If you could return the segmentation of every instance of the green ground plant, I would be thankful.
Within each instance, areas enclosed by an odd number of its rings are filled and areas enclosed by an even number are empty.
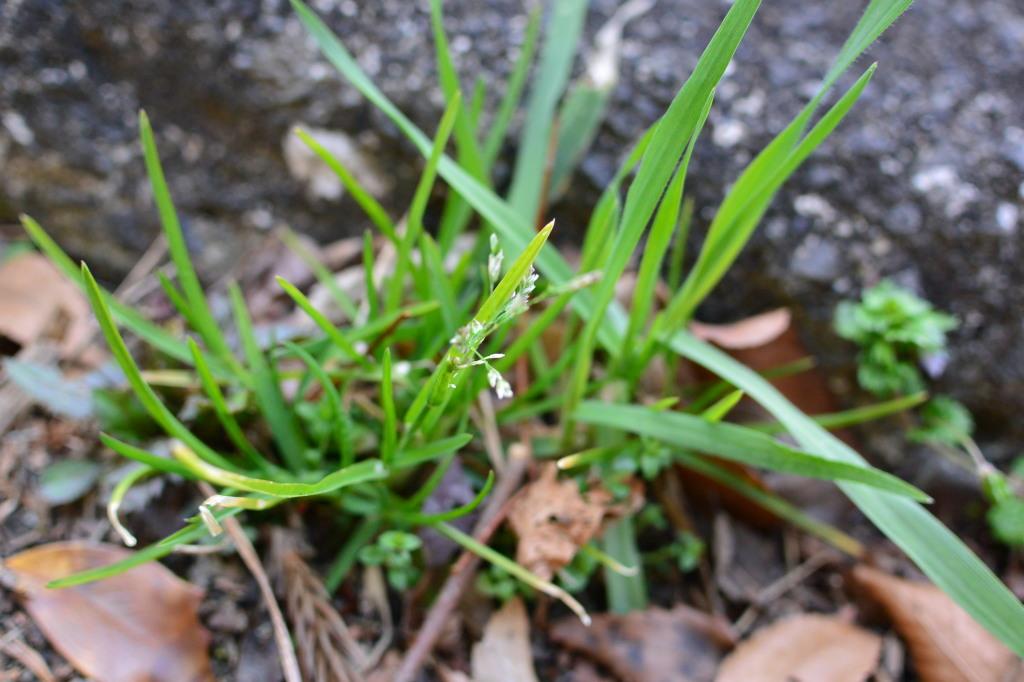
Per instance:
[[[582,608],[563,586],[539,578],[491,546],[483,545],[450,523],[484,501],[494,479],[481,435],[469,415],[487,391],[498,399],[495,422],[508,443],[526,438],[536,457],[557,457],[582,486],[608,478],[609,462],[633,452],[632,470],[653,477],[671,460],[743,490],[709,455],[757,467],[834,481],[877,526],[974,617],[1018,653],[1024,653],[1024,607],[964,544],[920,505],[929,498],[914,487],[873,467],[820,424],[794,407],[763,377],[686,332],[687,324],[749,240],[779,187],[847,116],[876,70],[872,64],[819,116],[827,95],[866,48],[909,7],[910,0],[871,0],[812,99],[731,184],[690,267],[682,263],[690,212],[683,200],[688,164],[724,73],[758,9],[759,0],[736,0],[667,110],[641,135],[595,206],[584,234],[580,265],[575,269],[549,240],[553,225],[546,223],[553,149],[561,187],[581,152],[580,127],[558,125],[587,111],[576,96],[564,97],[587,6],[586,0],[555,2],[541,39],[540,14],[532,15],[523,49],[495,116],[486,118],[478,105],[464,106],[454,60],[448,49],[440,0],[430,1],[438,69],[447,107],[431,139],[388,100],[319,17],[299,0],[292,6],[318,47],[344,78],[387,116],[426,160],[405,217],[396,221],[330,152],[301,130],[298,134],[338,176],[380,233],[365,241],[366,274],[385,253],[394,267],[376,281],[368,275],[360,298],[339,290],[323,267],[314,267],[341,314],[318,310],[301,290],[283,279],[279,285],[319,330],[306,337],[260,342],[239,288],[229,287],[233,325],[217,318],[195,273],[145,114],[139,118],[145,160],[176,276],[160,283],[190,329],[186,339],[152,323],[102,289],[85,266],[77,267],[30,217],[22,220],[31,238],[89,297],[106,340],[142,408],[174,442],[171,459],[106,434],[103,443],[143,467],[137,476],[163,474],[204,481],[220,489],[178,533],[136,552],[128,561],[59,580],[57,587],[101,579],[217,533],[223,518],[308,497],[335,511],[337,535],[346,539],[326,578],[333,590],[359,561],[384,565],[393,587],[408,586],[420,568],[413,533],[428,526],[504,571],[493,575],[494,593],[510,594],[504,575],[562,600],[584,617]],[[602,565],[611,608],[641,607],[646,593],[633,520],[627,517],[584,553]],[[144,344],[146,357],[184,370],[220,436],[202,438],[174,407],[181,395],[147,380],[122,336],[122,328]],[[671,384],[666,395],[650,395],[642,380],[657,358],[670,367],[685,359],[717,374],[726,394],[686,402]],[[537,48],[539,53],[507,197],[498,195],[492,173]],[[423,506],[457,459],[480,482],[474,501],[444,512],[427,513]],[[778,421],[755,428],[720,421],[740,394],[756,400]],[[823,528],[763,491],[762,502],[801,527],[839,542],[836,529]],[[616,282],[640,255],[634,307],[626,309],[615,300]],[[428,201],[439,178],[448,188],[435,230],[425,230]],[[672,278],[672,297],[660,310],[651,304],[663,270]],[[540,341],[557,324],[566,328],[555,354],[544,354]],[[529,436],[541,418],[558,424],[559,436]],[[674,549],[666,554],[688,566],[690,550]],[[770,434],[781,429],[799,445],[784,445]],[[598,575],[591,562],[580,559],[579,575]],[[474,245],[457,257],[454,246],[467,238]],[[861,413],[834,417],[834,423],[862,419]]]
[[[948,333],[957,327],[956,318],[935,310],[930,303],[888,280],[884,281],[864,291],[860,301],[845,301],[837,307],[835,325],[838,334],[860,346],[857,375],[861,388],[878,397],[890,397],[922,392],[928,386],[920,367],[929,357],[946,352]],[[930,445],[978,476],[989,508],[986,517],[993,535],[1002,542],[1012,547],[1024,546],[1024,487],[1018,477],[1002,473],[989,463],[973,439],[974,419],[965,406],[949,396],[938,395],[919,407],[917,424],[907,431],[908,439]]]

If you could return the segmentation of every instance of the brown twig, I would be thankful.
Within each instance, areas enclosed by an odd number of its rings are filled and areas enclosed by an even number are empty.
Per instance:
[[[270,615],[283,673],[286,682],[302,682],[299,666],[286,623],[275,597],[268,577],[254,548],[237,519],[233,517],[227,517],[221,520],[221,524],[234,543],[238,554],[255,579]],[[199,487],[206,498],[216,494],[213,488],[205,482],[200,482]]]
[[[454,564],[449,575],[394,677],[392,682],[412,682],[436,643],[451,614],[473,577],[480,560],[473,552],[465,551]],[[474,539],[486,544],[497,529],[503,519],[509,499],[518,488],[531,458],[528,446],[517,444],[510,447],[505,471],[495,488],[474,530]]]
[[[19,662],[24,668],[36,676],[40,682],[56,682],[56,678],[51,671],[42,655],[26,643],[22,637],[19,629],[15,628],[5,635],[0,641],[0,652]]]

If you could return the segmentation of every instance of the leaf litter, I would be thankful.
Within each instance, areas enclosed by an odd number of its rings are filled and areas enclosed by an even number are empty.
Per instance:
[[[518,537],[516,559],[518,563],[542,578],[549,579],[560,569],[567,565],[584,545],[597,536],[605,524],[635,510],[643,502],[640,487],[632,486],[629,498],[623,501],[617,501],[610,492],[598,486],[581,494],[578,482],[570,479],[558,480],[557,468],[552,464],[544,466],[538,479],[522,488],[511,501],[508,522]]]
[[[1019,682],[1024,679],[1024,662],[974,620],[960,607],[934,585],[902,579],[866,565],[859,565],[852,572],[852,581],[868,598],[881,606],[897,631],[906,643],[915,667],[923,682]]]
[[[47,583],[75,572],[105,565],[130,556],[131,552],[111,545],[80,542],[58,542],[32,548],[5,559],[2,565],[11,582],[11,588],[24,603],[25,608],[53,646],[82,673],[101,682],[137,682],[144,679],[154,682],[205,682],[214,680],[207,649],[211,637],[197,619],[202,592],[158,563],[147,563],[108,580],[61,589],[46,588]]]

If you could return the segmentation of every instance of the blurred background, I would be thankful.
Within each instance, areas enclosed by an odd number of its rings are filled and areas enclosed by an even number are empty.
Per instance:
[[[295,123],[318,129],[395,215],[407,204],[422,163],[390,124],[332,71],[283,0],[1,0],[0,5],[0,240],[20,239],[17,213],[30,212],[76,257],[84,258],[108,281],[123,276],[152,242],[158,227],[137,142],[137,111],[145,107],[153,122],[172,191],[202,271],[220,273],[282,224],[324,241],[360,233],[369,225],[338,185],[287,139]],[[941,4],[917,3],[861,62],[879,61],[879,70],[854,112],[781,192],[741,261],[699,315],[718,322],[779,305],[794,307],[813,353],[836,366],[848,365],[855,350],[829,330],[835,303],[888,276],[955,314],[961,322],[939,387],[965,401],[979,422],[978,436],[994,461],[1018,454],[1024,435],[1024,266],[1020,235],[1024,227],[1024,7],[1019,0],[963,0]],[[698,241],[728,185],[756,152],[791,119],[810,95],[862,9],[861,2],[766,1],[722,86],[690,171],[687,190],[696,205],[694,239]],[[607,118],[564,197],[553,208],[560,241],[571,242],[584,226],[589,208],[630,144],[661,112],[684,80],[729,3],[722,0],[659,0],[623,28],[618,79]],[[433,130],[441,110],[426,0],[319,0],[312,3],[390,98],[424,129]],[[446,25],[466,90],[482,78],[492,112],[522,40],[529,6],[521,0],[447,0]],[[585,51],[619,4],[616,0],[593,0],[584,37]],[[515,149],[515,126],[506,146],[506,163]]]

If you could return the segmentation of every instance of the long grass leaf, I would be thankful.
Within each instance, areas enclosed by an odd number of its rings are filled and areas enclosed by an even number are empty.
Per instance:
[[[602,267],[604,278],[595,293],[596,302],[582,333],[583,344],[575,365],[563,414],[564,442],[570,442],[574,434],[572,415],[585,390],[592,362],[592,350],[597,342],[605,311],[613,301],[616,283],[625,269],[664,190],[700,125],[707,105],[760,4],[758,0],[738,0],[731,8],[701,56],[693,72],[681,88],[658,123],[627,195],[619,231],[613,244],[610,258]]]
[[[509,204],[521,217],[535,223],[541,205],[550,149],[552,145],[552,129],[556,109],[569,79],[589,0],[561,0],[552,6],[552,12],[539,59],[536,77],[532,85],[508,198]]]
[[[423,231],[423,218],[437,174],[437,166],[447,144],[461,106],[461,94],[456,92],[451,98],[438,126],[430,152],[415,191],[407,216],[405,233],[401,239],[396,268],[389,283],[385,308],[389,313],[400,305],[401,292],[404,285],[406,272],[410,265],[412,248],[418,242]]]
[[[270,428],[273,437],[279,448],[282,457],[292,471],[303,470],[308,445],[301,431],[295,414],[289,407],[282,395],[276,372],[257,341],[243,296],[237,285],[233,284],[229,288],[229,295],[239,337],[252,377],[252,389],[261,412]]]
[[[278,231],[277,235],[289,250],[299,257],[303,262],[313,273],[319,284],[325,288],[338,306],[350,320],[355,320],[358,314],[357,308],[349,295],[344,292],[336,280],[334,275],[302,242],[296,233],[289,228],[286,227]]]
[[[213,407],[218,420],[231,441],[256,469],[264,473],[271,471],[273,467],[246,437],[241,427],[231,411],[217,381],[210,370],[202,351],[193,339],[189,338],[188,343],[193,355],[195,368],[202,387]]]
[[[185,342],[144,318],[139,312],[117,300],[112,294],[100,288],[100,294],[114,319],[155,349],[174,359],[187,364],[191,364],[191,356]],[[84,291],[86,286],[81,270],[33,218],[23,214],[20,218],[24,229],[35,244],[58,269],[66,277]],[[234,376],[232,371],[216,358],[211,358],[211,368],[219,378],[229,378]]]
[[[435,45],[435,49],[440,85],[449,104],[461,95],[461,87],[443,25],[442,0],[430,0],[431,24]],[[477,141],[471,113],[468,109],[459,109],[454,122],[454,135],[458,152],[459,163],[472,175],[481,181],[485,178],[485,169],[480,148]]]
[[[291,498],[321,495],[346,487],[369,481],[379,480],[387,477],[387,469],[379,459],[367,459],[331,473],[314,483],[282,482],[260,479],[224,470],[212,465],[196,456],[189,448],[179,444],[171,449],[176,459],[202,479],[216,484],[250,492],[263,494],[278,498]]]
[[[164,539],[141,550],[133,552],[130,556],[120,561],[104,566],[76,573],[70,576],[52,581],[46,585],[51,589],[58,589],[90,583],[118,575],[132,568],[164,557],[172,553],[178,546],[195,543],[209,534],[206,528],[200,521],[195,521]],[[242,512],[242,508],[231,508],[213,511],[214,516],[219,522]]]
[[[831,481],[853,481],[926,502],[930,498],[915,487],[887,473],[860,463],[839,462],[783,445],[765,434],[735,424],[711,422],[703,418],[676,412],[660,412],[644,406],[583,402],[577,410],[576,417],[584,422],[650,437],[680,448],[712,454],[727,459],[762,468]]]
[[[136,446],[124,442],[105,433],[100,433],[99,438],[104,445],[120,455],[141,463],[149,467],[163,472],[180,476],[187,479],[193,479],[198,478],[195,474],[175,460],[153,454]]]
[[[861,543],[842,531],[828,524],[818,521],[776,494],[761,489],[722,466],[709,459],[684,451],[676,451],[673,455],[676,460],[685,467],[702,474],[734,490],[782,519],[807,532],[818,537],[851,556],[858,558],[862,557],[865,551]]]
[[[381,459],[385,465],[389,466],[393,461],[397,442],[398,430],[397,418],[394,395],[394,389],[392,373],[392,358],[390,348],[385,348],[383,355],[381,365],[382,378],[380,391],[381,403],[384,413],[384,419],[382,425]]]
[[[338,347],[345,355],[365,368],[372,368],[372,363],[361,353],[356,349],[354,342],[347,338],[324,314],[317,310],[305,295],[290,282],[279,276],[275,278],[279,286],[320,329],[334,345]]]
[[[343,163],[313,137],[308,131],[297,127],[294,132],[338,177],[347,191],[382,233],[393,242],[397,244],[397,236],[394,224],[387,212],[379,202],[365,189],[354,175],[345,167]]]
[[[978,557],[973,554],[952,532],[922,507],[910,500],[857,484],[840,483],[840,487],[872,522],[907,554],[927,575],[980,623],[1018,654],[1024,656],[1024,606]],[[670,340],[671,350],[719,375],[757,401],[785,426],[801,445],[835,461],[862,465],[864,460],[851,448],[817,424],[787,400],[766,380],[720,351],[684,332],[677,332]]]
[[[776,166],[764,168],[761,176],[742,193],[733,189],[728,200],[736,209],[718,213],[709,230],[708,237],[695,265],[665,314],[664,329],[677,329],[688,320],[701,301],[721,279],[748,241],[777,190],[810,154],[829,136],[855,104],[876,70],[873,64],[785,158],[780,160]]]
[[[127,348],[106,305],[98,285],[84,262],[81,268],[87,294],[106,342],[134,392],[143,406],[150,415],[169,435],[186,443],[195,450],[205,459],[227,469],[233,469],[234,465],[200,441],[163,403],[152,388],[144,380],[138,367]]]
[[[173,204],[160,161],[150,123],[145,111],[139,111],[139,127],[145,163],[170,255],[175,267],[180,285],[190,311],[188,318],[195,326],[196,330],[213,353],[230,366],[240,369],[210,309],[192,262],[176,210]]]
[[[810,417],[821,427],[831,430],[839,429],[857,425],[876,420],[914,408],[926,402],[929,396],[924,392],[918,393],[847,410],[826,414],[811,415]],[[786,430],[785,426],[776,421],[746,424],[748,427],[768,433],[781,433]]]

